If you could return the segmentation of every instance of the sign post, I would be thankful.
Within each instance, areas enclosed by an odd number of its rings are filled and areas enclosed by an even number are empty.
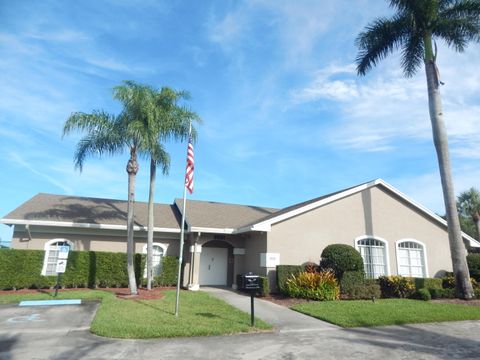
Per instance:
[[[58,257],[56,265],[57,281],[55,287],[55,292],[54,297],[56,297],[58,293],[58,290],[60,286],[61,274],[65,272],[66,270],[67,263],[70,246],[65,246],[60,246],[59,249]]]

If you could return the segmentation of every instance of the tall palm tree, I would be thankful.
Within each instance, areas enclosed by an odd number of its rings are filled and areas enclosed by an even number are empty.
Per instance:
[[[469,278],[469,272],[466,261],[466,252],[462,239],[457,211],[449,156],[447,135],[443,117],[442,105],[439,88],[440,83],[438,69],[436,63],[436,52],[435,39],[440,39],[460,53],[464,50],[470,41],[478,41],[480,32],[480,2],[476,0],[390,0],[390,6],[397,11],[392,18],[378,18],[368,25],[357,37],[356,44],[360,50],[357,59],[357,70],[359,75],[364,75],[382,59],[395,50],[402,49],[402,66],[405,76],[410,77],[420,68],[423,61],[426,74],[429,104],[429,110],[432,127],[433,138],[438,160],[448,226],[449,241],[456,284],[457,297],[468,299],[475,297]]]
[[[132,85],[127,82],[114,88],[113,97],[122,102],[123,108],[119,115],[114,115],[101,111],[94,111],[90,114],[80,112],[72,113],[63,126],[63,136],[75,131],[87,134],[79,141],[74,157],[75,167],[81,171],[87,156],[102,155],[106,154],[111,155],[119,154],[128,149],[130,153],[130,157],[127,163],[126,170],[128,174],[127,234],[127,268],[130,292],[134,295],[138,294],[134,268],[134,255],[135,251],[134,236],[134,218],[135,184],[136,177],[139,167],[137,159],[139,150],[143,145],[142,133],[136,130],[136,123],[148,112],[146,108],[149,104],[145,100],[144,93],[131,91]]]
[[[131,125],[131,129],[135,131],[141,141],[139,145],[139,152],[150,159],[150,178],[148,208],[147,257],[147,289],[151,290],[153,279],[153,239],[154,217],[154,197],[157,167],[161,165],[163,174],[168,174],[170,158],[164,147],[163,142],[171,140],[181,140],[187,138],[189,134],[189,126],[192,121],[201,122],[200,117],[195,113],[180,105],[180,100],[189,100],[189,94],[184,91],[176,91],[168,87],[163,87],[159,90],[143,85],[129,81],[125,83],[128,87],[123,87],[119,92],[122,98],[127,99],[131,97],[141,98],[141,108],[143,112]],[[192,134],[196,138],[196,131],[192,126]],[[132,97],[131,92],[139,93]]]
[[[477,234],[477,239],[480,240],[480,192],[476,188],[472,187],[467,191],[462,192],[458,197],[458,206],[459,214],[464,217],[470,217],[475,225]]]

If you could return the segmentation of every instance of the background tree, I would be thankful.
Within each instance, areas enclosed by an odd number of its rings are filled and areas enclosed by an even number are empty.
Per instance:
[[[478,241],[480,238],[480,192],[473,187],[468,190],[461,193],[458,197],[458,210],[460,218],[470,218],[475,225],[475,229],[476,235],[475,237]],[[462,219],[459,220],[462,222]]]
[[[200,122],[199,116],[180,104],[180,100],[189,100],[189,94],[184,91],[176,91],[168,87],[163,87],[157,90],[149,86],[127,81],[123,87],[118,87],[117,96],[124,101],[135,99],[134,103],[139,109],[134,121],[129,126],[139,140],[138,151],[150,160],[150,176],[148,210],[147,255],[147,289],[151,290],[153,279],[153,258],[154,198],[157,166],[161,166],[164,175],[168,174],[170,163],[170,157],[164,146],[164,142],[171,140],[184,140],[189,136],[190,122],[195,121]],[[196,131],[192,126],[192,135],[196,138]]]
[[[463,52],[469,41],[478,41],[480,32],[480,2],[476,0],[390,0],[390,6],[397,11],[392,18],[378,18],[368,25],[359,35],[356,40],[359,51],[357,58],[357,70],[359,75],[364,75],[382,59],[395,50],[402,49],[402,66],[405,76],[410,77],[416,72],[423,62],[426,74],[428,93],[429,110],[432,127],[433,138],[438,160],[448,226],[449,241],[454,272],[456,280],[456,291],[459,298],[470,299],[474,297],[473,289],[469,277],[469,272],[466,261],[466,253],[462,238],[457,211],[449,157],[448,140],[444,121],[439,87],[440,83],[439,74],[436,63],[436,45],[434,50],[434,39],[440,39],[459,52]]]
[[[134,295],[138,294],[134,268],[134,217],[135,185],[136,175],[139,168],[137,159],[139,148],[143,143],[142,134],[137,128],[137,123],[148,111],[144,108],[149,104],[143,99],[144,94],[140,92],[130,91],[133,85],[125,82],[123,85],[115,87],[113,94],[114,98],[122,102],[123,108],[119,115],[112,115],[105,112],[96,110],[89,114],[81,112],[74,113],[67,119],[63,129],[63,136],[67,135],[74,131],[87,134],[79,140],[74,157],[75,167],[81,171],[86,158],[90,156],[113,155],[122,153],[127,149],[130,153],[130,157],[127,163],[126,170],[128,174],[127,232],[127,268],[130,293]]]

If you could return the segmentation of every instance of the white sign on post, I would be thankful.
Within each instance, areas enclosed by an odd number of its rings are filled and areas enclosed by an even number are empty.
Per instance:
[[[63,245],[65,246],[60,246],[59,249],[58,259],[68,259],[68,256],[70,247]]]
[[[58,259],[57,261],[56,268],[56,274],[65,273],[66,269],[67,261],[66,259]]]

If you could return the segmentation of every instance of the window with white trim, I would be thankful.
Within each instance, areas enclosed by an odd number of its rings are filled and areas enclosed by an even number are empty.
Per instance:
[[[397,243],[397,255],[398,267],[399,275],[409,277],[426,277],[425,256],[425,250],[423,245],[415,241],[403,241]]]
[[[165,252],[165,247],[162,245],[155,243],[153,245],[152,262],[153,272],[153,276],[159,276],[162,270],[162,257],[164,256]],[[144,278],[148,277],[147,276],[147,263],[145,263]],[[145,254],[147,251],[147,247],[145,244],[143,251]]]
[[[365,272],[368,278],[377,278],[388,274],[387,265],[387,255],[386,246],[384,242],[380,240],[372,238],[364,238],[356,241],[357,249],[360,253],[363,259]]]
[[[73,248],[73,243],[65,239],[55,239],[48,241],[45,245],[45,252],[44,261],[41,274],[45,276],[53,276],[57,275],[56,268],[59,252],[61,246],[69,246],[71,251]]]

